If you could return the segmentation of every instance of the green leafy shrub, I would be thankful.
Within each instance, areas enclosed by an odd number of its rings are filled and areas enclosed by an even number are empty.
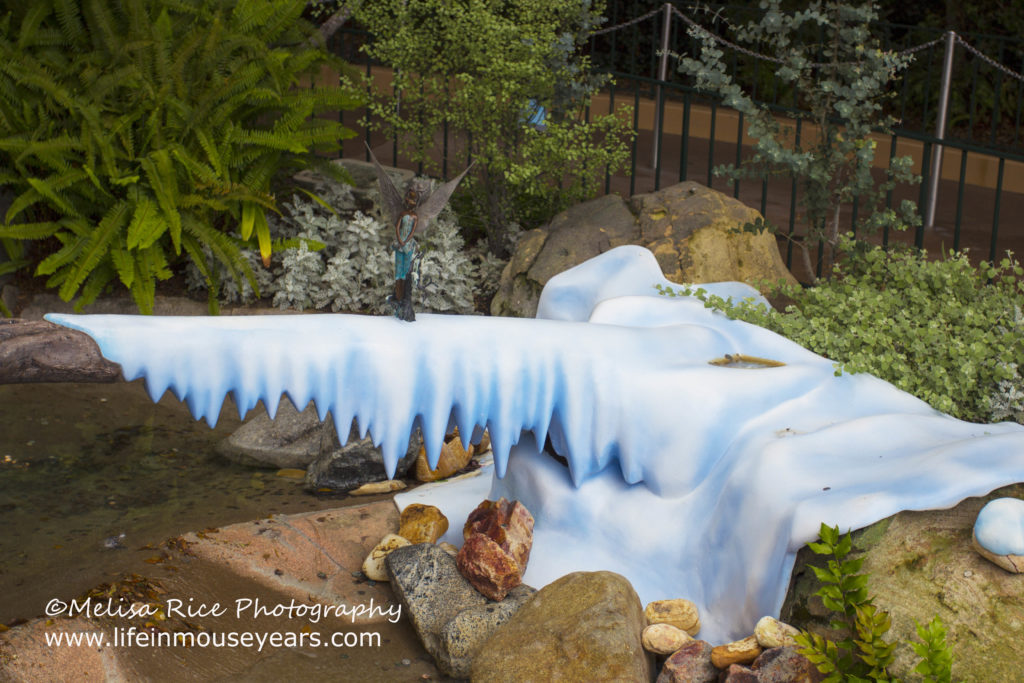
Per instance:
[[[363,3],[353,14],[375,37],[364,49],[368,55],[394,69],[393,81],[382,88],[366,83],[373,93],[370,110],[374,118],[412,160],[432,167],[432,153],[445,125],[449,126],[449,161],[475,159],[475,172],[465,183],[472,202],[472,215],[479,220],[493,253],[504,257],[508,250],[507,234],[517,225],[529,229],[576,202],[592,197],[607,172],[627,167],[632,130],[627,120],[611,115],[584,119],[590,97],[605,80],[589,74],[589,60],[580,51],[590,31],[600,23],[602,2],[584,0],[451,2],[447,0],[385,0]],[[539,104],[548,114],[542,125],[529,121]]]
[[[896,643],[888,643],[884,637],[892,625],[889,615],[875,606],[867,591],[868,575],[859,573],[864,558],[846,559],[852,548],[852,535],[841,536],[838,527],[831,528],[823,523],[820,529],[820,543],[808,543],[813,553],[829,557],[825,567],[809,565],[823,586],[816,592],[826,607],[836,615],[830,622],[830,627],[846,634],[842,640],[835,642],[820,635],[806,631],[795,637],[801,653],[826,676],[824,683],[897,681],[888,674]],[[911,644],[922,661],[914,670],[922,675],[927,683],[949,683],[951,677],[952,655],[945,641],[945,630],[938,616],[925,626],[915,622],[917,632],[924,642]]]
[[[272,245],[266,214],[277,210],[274,181],[307,166],[325,166],[315,152],[334,148],[352,132],[317,114],[355,107],[360,99],[338,86],[310,87],[314,75],[334,60],[320,47],[312,27],[300,20],[303,3],[286,0],[44,0],[10,4],[0,21],[0,186],[11,188],[16,196],[0,227],[0,238],[41,241],[44,256],[35,271],[67,301],[79,294],[76,309],[91,302],[113,281],[129,289],[141,312],[152,312],[156,280],[167,278],[183,251],[207,278],[217,277],[213,262],[220,262],[236,281],[244,275],[255,285],[252,270],[227,232],[237,226],[243,241],[255,237],[265,263]]]
[[[1024,417],[1024,283],[1024,267],[1009,256],[997,265],[983,263],[975,269],[964,254],[950,254],[945,260],[929,261],[924,253],[912,249],[888,251],[846,239],[840,244],[840,253],[849,257],[835,268],[833,279],[813,287],[777,286],[774,291],[793,300],[782,312],[745,302],[729,302],[692,289],[679,292],[697,294],[707,306],[724,312],[730,317],[761,325],[789,338],[816,353],[836,361],[837,372],[869,372],[918,397],[942,411],[962,419],[981,422]]]
[[[877,19],[875,3],[817,2],[802,5],[799,11],[784,12],[781,0],[763,0],[758,20],[736,27],[735,37],[760,52],[776,56],[783,62],[774,66],[778,79],[801,95],[799,104],[808,114],[791,114],[806,119],[801,139],[794,138],[794,128],[781,125],[767,106],[757,104],[731,77],[723,50],[709,32],[691,27],[690,34],[702,44],[699,58],[681,57],[678,69],[694,78],[695,85],[721,97],[724,105],[742,112],[749,123],[749,135],[756,139],[753,155],[740,166],[721,166],[715,172],[735,180],[747,177],[783,176],[796,178],[805,231],[798,241],[807,275],[813,277],[818,270],[812,266],[812,248],[823,247],[826,274],[840,236],[840,213],[843,207],[858,203],[863,217],[856,227],[866,234],[887,226],[898,229],[921,222],[914,202],[903,201],[897,211],[886,207],[887,194],[900,182],[915,182],[909,157],[893,157],[884,182],[877,183],[872,173],[876,143],[869,137],[873,131],[888,129],[893,119],[882,114],[882,102],[892,92],[891,84],[909,60],[891,51],[883,51],[871,34],[871,23]],[[745,228],[758,231],[775,228],[760,221]]]
[[[393,258],[387,249],[392,233],[380,219],[356,210],[349,186],[320,181],[315,188],[318,202],[304,195],[296,195],[284,205],[282,215],[271,217],[271,224],[282,239],[278,265],[261,273],[258,293],[283,309],[328,309],[334,311],[387,313],[391,307],[384,301],[394,288]],[[470,313],[475,309],[475,295],[486,296],[500,266],[479,249],[467,250],[450,210],[446,208],[430,225],[427,233],[420,237],[422,248],[421,274],[423,286],[414,297],[417,308],[424,311]],[[224,277],[219,294],[221,301],[247,303],[257,300],[257,294],[244,281],[241,287]],[[205,280],[197,268],[189,268],[189,284],[194,290],[206,289]],[[243,256],[255,264],[260,259],[254,250],[242,250]]]

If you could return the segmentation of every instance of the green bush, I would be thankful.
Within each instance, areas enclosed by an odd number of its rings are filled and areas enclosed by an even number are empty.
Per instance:
[[[332,149],[352,133],[336,122],[316,115],[356,107],[359,98],[338,86],[309,87],[323,65],[334,63],[301,15],[305,3],[294,0],[44,0],[9,4],[0,21],[0,181],[17,195],[0,228],[0,239],[43,240],[37,271],[66,301],[79,294],[78,309],[118,280],[131,293],[141,312],[152,312],[156,281],[170,277],[174,263],[187,255],[207,278],[216,278],[213,260],[223,264],[237,281],[253,273],[228,232],[237,227],[244,241],[255,237],[265,263],[270,258],[271,238],[265,213],[277,211],[275,183],[283,174],[325,163],[314,152]]]
[[[580,53],[590,31],[600,23],[603,3],[590,0],[526,0],[455,2],[448,0],[383,0],[363,3],[353,14],[375,37],[364,49],[369,56],[395,69],[393,81],[382,89],[367,83],[373,92],[371,111],[386,133],[397,138],[403,152],[432,168],[432,153],[446,123],[449,127],[449,168],[470,157],[476,161],[475,173],[465,180],[474,215],[487,237],[492,253],[505,257],[513,225],[531,229],[564,208],[594,195],[607,172],[627,167],[632,130],[627,120],[612,115],[584,118],[590,97],[605,80],[589,73],[589,59]],[[529,122],[538,104],[547,110],[543,127]]]
[[[918,397],[942,411],[965,420],[984,422],[1009,418],[1024,421],[1024,268],[1009,256],[997,265],[983,263],[975,269],[964,254],[950,254],[945,260],[929,261],[924,253],[914,250],[888,251],[846,239],[839,246],[847,258],[835,268],[833,278],[814,287],[776,286],[775,293],[793,298],[783,312],[745,302],[733,303],[695,291],[709,307],[724,311],[729,316],[767,327],[836,362],[837,372],[869,372]]]

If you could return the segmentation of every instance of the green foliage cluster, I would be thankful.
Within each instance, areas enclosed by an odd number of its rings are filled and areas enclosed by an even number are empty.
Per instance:
[[[23,253],[13,241],[44,240],[37,269],[66,301],[80,293],[76,308],[88,304],[110,284],[118,282],[130,291],[141,312],[152,312],[156,280],[169,278],[173,264],[186,256],[211,280],[217,277],[216,261],[237,280],[253,274],[228,231],[237,227],[244,242],[256,237],[264,263],[270,258],[271,240],[266,214],[277,211],[274,182],[283,174],[324,163],[314,152],[332,149],[352,132],[317,114],[353,108],[361,99],[338,86],[310,87],[321,66],[334,62],[318,42],[313,28],[301,19],[304,3],[289,0],[41,0],[29,3],[9,3],[0,23],[0,183],[16,195],[0,226],[0,236],[18,257]]]
[[[841,536],[838,527],[831,528],[823,523],[820,529],[820,543],[809,543],[813,553],[829,557],[825,567],[809,565],[823,586],[815,593],[835,615],[829,625],[847,635],[837,643],[818,634],[805,631],[795,637],[801,653],[825,675],[825,683],[860,683],[898,681],[888,673],[897,643],[888,643],[884,637],[892,625],[889,615],[875,606],[867,591],[868,574],[859,574],[864,558],[846,559],[852,548],[852,535]],[[949,683],[951,678],[952,656],[945,639],[946,632],[940,618],[936,616],[927,626],[915,622],[917,633],[923,642],[911,644],[922,660],[914,671],[923,675],[925,683]]]
[[[392,231],[378,218],[355,210],[356,201],[349,186],[321,180],[314,187],[316,200],[298,193],[284,204],[281,215],[270,216],[272,228],[282,239],[272,268],[257,270],[258,292],[244,281],[239,285],[229,278],[221,278],[221,289],[214,294],[223,302],[251,303],[261,298],[270,299],[275,306],[284,309],[384,313],[391,312],[385,298],[394,291],[393,260],[387,248]],[[501,267],[479,249],[466,249],[450,210],[446,209],[430,224],[427,233],[418,236],[423,248],[420,269],[422,287],[413,295],[417,310],[434,312],[470,313],[474,311],[476,294],[486,295],[489,282],[496,282]],[[197,291],[207,291],[207,283],[196,267],[187,270],[189,288]],[[259,263],[259,255],[251,249],[243,249],[242,254],[254,266]]]
[[[579,52],[589,32],[600,23],[602,2],[591,0],[480,0],[472,2],[441,0],[385,0],[364,3],[353,16],[374,35],[374,41],[363,48],[369,56],[394,69],[394,81],[383,88],[366,83],[374,93],[370,110],[375,120],[413,160],[434,168],[430,159],[446,123],[449,131],[449,159],[475,159],[476,171],[465,184],[493,253],[504,257],[508,250],[507,236],[514,226],[532,227],[572,204],[593,196],[606,172],[626,168],[632,131],[628,121],[612,115],[584,117],[590,97],[604,81],[590,74],[589,60]],[[548,113],[543,123],[531,121],[540,106]]]
[[[1009,256],[998,265],[985,263],[973,268],[965,255],[951,253],[943,260],[931,261],[919,250],[886,250],[846,239],[840,243],[840,253],[847,257],[835,267],[832,279],[809,288],[779,284],[773,292],[793,299],[783,312],[746,302],[732,302],[709,296],[701,290],[662,290],[667,294],[692,294],[728,316],[764,326],[836,362],[837,372],[869,372],[924,400],[937,409],[965,420],[984,422],[1010,418],[1024,423],[1024,294],[1024,267]]]
[[[869,29],[877,15],[874,3],[810,2],[797,11],[784,11],[779,0],[761,0],[759,19],[735,28],[736,39],[783,61],[775,66],[778,79],[802,95],[800,104],[809,114],[803,115],[813,126],[803,126],[803,137],[797,140],[794,127],[782,125],[765,105],[760,105],[734,81],[729,72],[726,55],[710,32],[691,27],[690,35],[701,43],[700,58],[680,57],[679,70],[691,76],[698,87],[720,96],[724,105],[742,112],[749,123],[749,135],[756,139],[753,155],[740,165],[721,166],[715,171],[734,180],[747,177],[790,176],[797,180],[804,224],[802,238],[798,240],[807,274],[821,272],[812,266],[812,250],[823,245],[826,274],[840,235],[840,211],[857,201],[864,217],[856,227],[867,234],[884,227],[899,229],[921,222],[914,203],[904,200],[897,211],[886,206],[886,196],[899,182],[914,182],[909,156],[892,158],[885,181],[878,184],[872,173],[876,143],[870,136],[874,130],[887,130],[893,119],[882,114],[882,102],[890,92],[892,82],[907,63],[907,58],[879,48]],[[747,228],[757,231],[775,229],[760,222]]]

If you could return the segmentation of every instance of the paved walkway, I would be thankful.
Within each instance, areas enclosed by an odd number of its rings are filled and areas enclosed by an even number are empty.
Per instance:
[[[363,505],[264,519],[186,535],[165,549],[147,577],[134,576],[91,593],[91,610],[106,606],[108,595],[120,614],[39,618],[0,634],[0,681],[236,681],[323,680],[366,681],[407,680],[445,680],[424,650],[386,584],[376,584],[354,575],[371,549],[384,534],[398,530],[398,513],[390,498]],[[100,634],[104,645],[56,645],[53,639]],[[191,646],[145,646],[139,639],[177,635]],[[216,646],[225,638],[253,640],[249,646]],[[337,607],[331,615],[313,611],[314,605]],[[160,614],[142,615],[146,604],[161,607]],[[131,636],[133,645],[122,644]]]

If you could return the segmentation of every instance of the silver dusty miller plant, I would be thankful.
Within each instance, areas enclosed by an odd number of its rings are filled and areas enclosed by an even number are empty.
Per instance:
[[[379,218],[354,209],[356,203],[349,186],[332,183],[318,183],[314,192],[332,211],[313,199],[298,194],[283,205],[284,215],[270,219],[272,232],[287,248],[280,252],[280,261],[270,270],[263,268],[256,253],[244,253],[256,271],[261,298],[271,298],[274,306],[284,309],[385,313],[389,311],[385,299],[393,287],[393,269],[386,243],[391,231]],[[422,311],[468,313],[474,311],[474,295],[495,287],[503,263],[479,250],[466,251],[452,213],[446,209],[438,217],[424,240],[424,253],[421,265],[422,289],[418,295]],[[230,277],[223,277],[219,297],[225,303],[251,303],[257,298],[245,282],[241,291]],[[190,288],[199,290],[206,286],[198,272],[191,268],[187,274]]]

